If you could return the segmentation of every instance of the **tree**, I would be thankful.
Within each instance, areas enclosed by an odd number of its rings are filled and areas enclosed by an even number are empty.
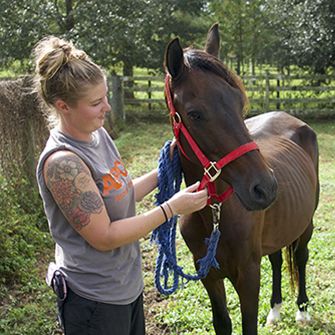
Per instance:
[[[317,73],[325,73],[327,67],[335,67],[335,2],[332,0],[265,0],[269,20],[267,24],[271,27],[274,34],[274,41],[273,48],[278,64],[282,66],[293,64],[303,67],[308,67]]]
[[[131,0],[117,0],[113,1],[105,0],[96,1],[90,0],[85,1],[75,0],[34,1],[28,0],[23,2],[16,0],[10,4],[4,0],[0,0],[5,16],[1,17],[0,36],[0,42],[3,52],[0,58],[1,65],[8,64],[15,59],[22,60],[28,59],[33,46],[41,36],[51,34],[71,39],[85,50],[99,63],[109,69],[119,64],[123,67],[125,75],[131,75],[133,65],[152,68],[161,68],[165,46],[173,33],[180,33],[174,28],[182,27],[187,31],[198,30],[196,21],[188,19],[200,13],[205,2],[204,0],[191,0],[186,2],[179,0],[139,0],[135,2]],[[180,15],[186,11],[188,11],[188,15]]]
[[[180,24],[181,21],[185,23],[176,13],[183,11],[184,1],[168,0],[164,1],[156,0],[149,0],[137,1],[134,7],[134,1],[126,0],[116,0],[112,2],[108,1],[85,1],[77,10],[75,14],[76,20],[75,30],[71,31],[70,36],[80,42],[92,56],[100,61],[106,67],[117,64],[121,62],[124,66],[125,75],[129,75],[133,64],[140,67],[157,68],[161,68],[165,46],[171,35]],[[199,0],[193,0],[193,13],[199,13],[204,2]],[[187,21],[186,27],[192,27]]]
[[[11,65],[14,60],[19,60],[25,69],[27,61],[29,58],[34,45],[43,34],[51,34],[55,32],[54,27],[48,23],[48,5],[44,2],[40,0],[28,0],[24,1],[14,0],[12,1],[0,0],[0,8],[2,9],[2,13],[0,17],[0,66],[4,67]]]
[[[210,2],[209,9],[215,19],[220,22],[222,34],[222,55],[227,58],[232,58],[236,60],[236,70],[238,74],[244,72],[246,64],[250,61],[254,72],[255,65],[260,58],[261,50],[261,46],[266,43],[267,35],[264,34],[264,20],[265,13],[262,6],[263,0],[227,0],[223,1],[215,0]]]

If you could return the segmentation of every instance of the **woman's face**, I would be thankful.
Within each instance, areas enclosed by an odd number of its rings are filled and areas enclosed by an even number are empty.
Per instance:
[[[104,81],[95,86],[89,87],[85,90],[82,98],[80,98],[74,106],[67,105],[68,111],[62,114],[62,126],[66,128],[64,130],[74,137],[80,139],[90,138],[91,133],[103,126],[106,113],[110,111],[111,107],[108,102],[107,95],[108,90],[106,82]]]

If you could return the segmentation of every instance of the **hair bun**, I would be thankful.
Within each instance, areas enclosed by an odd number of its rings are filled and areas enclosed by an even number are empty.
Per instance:
[[[72,43],[56,37],[52,36],[41,40],[35,48],[36,71],[42,78],[47,80],[52,78],[64,65],[69,63],[74,60],[87,60],[88,58],[87,54],[83,51],[75,48]]]

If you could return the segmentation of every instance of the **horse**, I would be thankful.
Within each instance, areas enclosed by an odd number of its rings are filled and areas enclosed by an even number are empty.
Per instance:
[[[306,292],[305,272],[308,258],[308,245],[313,229],[313,216],[318,204],[319,194],[317,137],[313,129],[301,120],[282,111],[274,111],[247,118],[248,100],[241,79],[224,65],[219,58],[220,41],[218,23],[209,29],[204,50],[192,48],[182,48],[178,37],[169,42],[166,48],[164,59],[166,74],[166,85],[165,96],[170,112],[173,131],[177,140],[182,169],[186,186],[201,180],[200,188],[208,187],[209,203],[203,210],[181,217],[180,224],[181,234],[193,256],[195,267],[199,268],[197,261],[205,255],[207,247],[205,241],[214,229],[213,222],[215,216],[221,234],[216,253],[219,269],[211,268],[208,274],[202,281],[210,299],[214,328],[217,335],[232,335],[232,323],[227,309],[224,279],[230,280],[239,297],[243,335],[257,335],[261,258],[268,255],[272,268],[272,284],[271,309],[267,318],[267,324],[275,323],[280,317],[280,307],[282,302],[281,283],[282,249],[287,251],[291,278],[298,290],[296,321],[305,323],[311,320],[307,310],[308,300]]]

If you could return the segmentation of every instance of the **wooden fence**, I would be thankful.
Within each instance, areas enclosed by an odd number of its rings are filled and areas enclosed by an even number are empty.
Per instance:
[[[271,110],[284,110],[290,113],[301,117],[322,118],[331,118],[335,117],[335,75],[331,76],[307,76],[298,75],[286,76],[278,74],[273,74],[265,73],[264,75],[250,76],[246,76],[242,77],[250,102],[250,112],[252,115],[262,113]],[[164,80],[163,76],[143,76],[127,77],[113,76],[109,78],[111,90],[111,101],[115,115],[125,121],[127,113],[131,113],[131,106],[138,105],[144,106],[148,110],[166,110],[163,92],[164,88]]]

